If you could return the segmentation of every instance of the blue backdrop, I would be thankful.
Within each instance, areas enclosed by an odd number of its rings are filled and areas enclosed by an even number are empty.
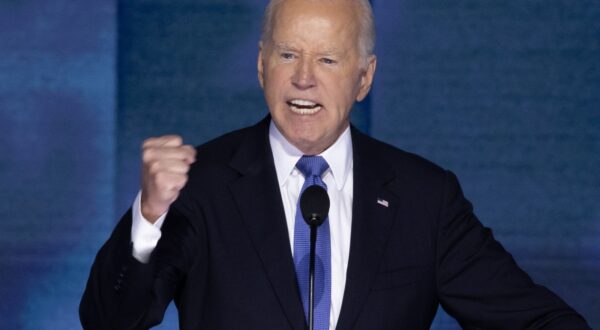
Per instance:
[[[198,144],[227,131],[256,122],[267,112],[256,78],[256,55],[260,21],[265,0],[147,0],[74,2],[63,0],[46,1],[0,1],[0,201],[0,324],[7,329],[78,329],[77,307],[95,253],[132,200],[139,186],[139,144],[148,136],[169,133],[179,133],[190,143]],[[375,0],[374,5],[378,31],[378,71],[371,96],[354,110],[353,122],[364,131],[404,149],[420,154],[457,173],[482,222],[493,228],[496,235],[536,281],[553,289],[585,316],[593,327],[600,327],[600,87],[600,2],[591,0],[507,0],[475,1]],[[457,329],[456,323],[441,311],[433,324],[435,329]],[[172,310],[160,329],[176,328]]]

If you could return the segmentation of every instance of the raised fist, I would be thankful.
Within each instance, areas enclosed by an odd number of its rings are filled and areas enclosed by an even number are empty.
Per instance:
[[[168,211],[169,207],[177,198],[181,190],[187,182],[190,165],[195,161],[196,153],[195,149],[189,145],[183,145],[182,138],[176,135],[167,135],[159,137],[151,138],[144,141],[142,148],[142,181],[141,212],[145,219],[153,223],[163,214]]]

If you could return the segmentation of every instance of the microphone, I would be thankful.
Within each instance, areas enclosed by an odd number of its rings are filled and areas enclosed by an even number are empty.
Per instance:
[[[300,207],[303,218],[310,227],[310,247],[309,270],[309,304],[308,308],[309,318],[308,322],[309,330],[314,330],[314,291],[315,287],[314,283],[315,263],[315,252],[317,236],[317,228],[324,222],[327,217],[330,205],[330,201],[327,193],[325,189],[318,185],[311,185],[305,189],[300,198]]]
[[[328,213],[330,205],[330,201],[327,193],[325,189],[318,185],[311,185],[305,189],[300,198],[300,206],[303,217],[306,223],[310,226],[314,225],[319,226],[323,223]]]

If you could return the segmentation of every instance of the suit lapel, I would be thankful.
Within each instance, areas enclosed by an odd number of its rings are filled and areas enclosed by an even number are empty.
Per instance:
[[[245,226],[259,256],[281,306],[290,324],[290,328],[299,329],[304,328],[304,315],[301,300],[297,290],[296,276],[292,257],[283,207],[268,137],[269,116],[252,129],[233,158],[231,166],[241,173],[241,177],[230,184],[229,188],[234,197]]]
[[[256,126],[250,129],[246,138],[232,159],[231,166],[242,175],[230,184],[229,188],[235,200],[245,226],[290,325],[294,329],[304,329],[305,322],[302,304],[297,288],[296,277],[281,197],[268,137],[269,116]],[[354,167],[353,215],[350,254],[343,302],[337,325],[337,329],[349,329],[353,327],[367,299],[374,277],[378,271],[392,222],[401,202],[397,196],[385,187],[395,179],[391,170],[385,163],[385,159],[373,152],[374,146],[369,138],[352,128]]]
[[[371,139],[352,129],[354,167],[353,172],[354,177],[353,212],[350,253],[346,278],[346,285],[339,319],[337,325],[337,329],[348,329],[352,328],[367,298],[372,283],[380,264],[394,215],[397,211],[399,203],[397,196],[390,191],[386,189],[386,185],[394,179],[391,169],[384,166],[385,159],[378,159],[378,155],[373,152],[374,148],[369,143]]]

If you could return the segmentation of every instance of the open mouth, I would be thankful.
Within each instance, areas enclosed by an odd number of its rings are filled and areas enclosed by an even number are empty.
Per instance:
[[[322,109],[322,105],[318,103],[312,101],[301,99],[293,99],[287,102],[287,103],[292,111],[295,113],[303,115],[310,115],[316,113]]]

